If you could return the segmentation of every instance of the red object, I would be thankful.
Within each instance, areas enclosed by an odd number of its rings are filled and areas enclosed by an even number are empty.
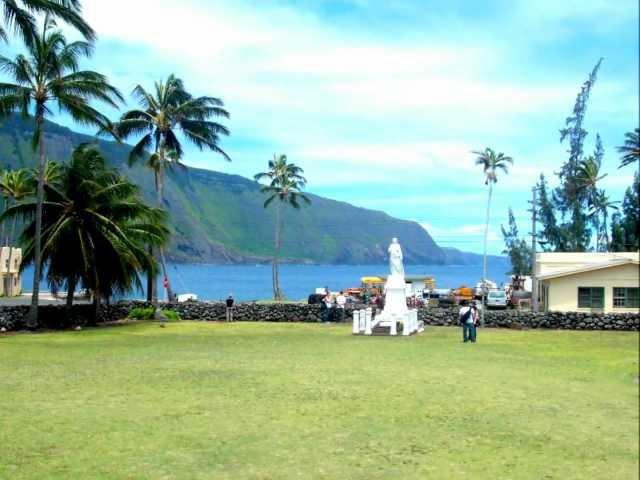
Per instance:
[[[169,283],[168,278],[165,277],[163,281],[163,285],[166,290],[169,287]]]

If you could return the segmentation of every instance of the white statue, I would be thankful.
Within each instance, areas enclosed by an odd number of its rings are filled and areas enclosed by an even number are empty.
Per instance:
[[[398,243],[398,239],[394,237],[388,249],[389,257],[390,274],[399,276],[404,279],[403,256],[400,244]]]

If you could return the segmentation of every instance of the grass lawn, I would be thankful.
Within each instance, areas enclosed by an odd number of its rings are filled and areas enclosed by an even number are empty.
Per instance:
[[[422,336],[409,338],[351,337],[349,326],[247,323],[227,324],[181,322],[162,329],[152,323],[70,332],[0,336],[0,479],[9,479],[379,479],[638,479],[639,420],[638,333],[588,332],[479,330],[479,344],[462,344],[458,328],[429,328]]]

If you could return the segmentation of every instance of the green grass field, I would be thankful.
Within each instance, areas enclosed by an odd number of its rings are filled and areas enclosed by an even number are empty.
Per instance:
[[[0,336],[0,479],[427,479],[638,479],[639,372],[638,333],[480,330],[478,345],[462,344],[457,328],[430,328],[422,336],[409,338],[352,337],[348,326],[249,323],[225,324],[181,322],[163,329],[152,323],[70,332]]]

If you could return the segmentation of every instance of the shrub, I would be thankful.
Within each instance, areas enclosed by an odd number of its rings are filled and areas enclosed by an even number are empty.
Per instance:
[[[131,310],[128,315],[128,319],[141,320],[154,320],[154,307],[138,307]],[[172,310],[166,309],[162,309],[163,314],[166,316],[169,321],[177,321],[181,320],[181,319],[178,313]]]

